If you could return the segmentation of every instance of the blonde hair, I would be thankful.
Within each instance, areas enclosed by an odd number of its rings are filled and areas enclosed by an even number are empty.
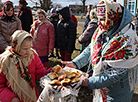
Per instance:
[[[38,9],[36,13],[37,17],[39,14],[43,14],[46,18],[47,15],[46,12],[42,9]]]

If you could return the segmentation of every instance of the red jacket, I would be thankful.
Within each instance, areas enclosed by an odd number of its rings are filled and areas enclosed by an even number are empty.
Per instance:
[[[78,24],[77,18],[73,15],[72,14],[71,19],[76,25],[77,28],[77,22]]]
[[[34,58],[31,63],[28,67],[29,71],[30,71],[34,87],[35,87],[37,98],[39,94],[37,89],[36,87],[35,78],[39,79],[38,80],[49,72],[50,72],[51,69],[46,70],[43,65],[41,61],[38,56],[34,53]],[[17,96],[16,95],[12,90],[10,86],[9,88],[8,80],[7,80],[5,75],[2,73],[0,73],[0,101],[3,102],[9,102],[15,97],[19,97]],[[23,102],[22,100],[21,102]]]
[[[49,23],[51,22],[45,22],[47,23],[42,23],[39,28],[37,34],[36,38],[35,39],[33,42],[33,47],[37,52],[39,56],[48,56],[49,52],[49,49],[53,50],[54,49],[55,39],[55,33],[53,24]],[[33,27],[30,32],[33,37],[34,31]]]

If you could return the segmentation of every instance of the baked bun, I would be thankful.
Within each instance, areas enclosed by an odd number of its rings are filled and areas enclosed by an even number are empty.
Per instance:
[[[66,77],[70,79],[75,77],[76,74],[69,70],[67,71],[65,71]]]
[[[61,85],[63,86],[68,85],[70,84],[71,80],[67,78],[65,78],[65,79],[61,81]]]
[[[59,74],[58,80],[60,81],[66,78],[66,74],[64,73],[60,75]]]
[[[53,80],[53,81],[49,83],[52,85],[61,85],[61,82],[58,80]]]
[[[53,67],[52,70],[53,71],[56,73],[60,74],[62,71],[62,67],[59,65],[57,65]]]
[[[80,79],[79,79],[75,77],[75,79],[74,77],[71,81],[71,83],[74,83],[80,81]]]
[[[58,75],[54,72],[50,72],[52,73],[48,74],[48,77],[53,80],[54,79],[58,78]]]
[[[72,72],[74,73],[76,78],[79,78],[81,75],[82,74],[78,71],[74,71],[76,72]]]

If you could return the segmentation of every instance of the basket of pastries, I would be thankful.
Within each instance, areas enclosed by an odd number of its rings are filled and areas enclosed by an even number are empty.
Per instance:
[[[81,78],[80,78],[82,74],[84,74],[83,72],[77,69],[67,67],[63,68],[59,65],[57,65],[53,67],[50,73],[45,76],[41,78],[40,82],[41,86],[45,88],[46,87],[47,87],[47,91],[48,97],[52,100],[53,100],[63,97],[70,95],[76,96],[76,97],[78,96],[78,92],[82,83],[82,82]]]

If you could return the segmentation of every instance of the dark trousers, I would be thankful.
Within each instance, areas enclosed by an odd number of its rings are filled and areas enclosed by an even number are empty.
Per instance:
[[[71,54],[66,52],[68,51],[66,50],[60,50],[61,60],[64,61],[71,61]],[[63,68],[65,65],[62,65]]]
[[[66,50],[60,50],[60,53],[62,61],[71,61],[71,54],[66,52],[68,51]]]

